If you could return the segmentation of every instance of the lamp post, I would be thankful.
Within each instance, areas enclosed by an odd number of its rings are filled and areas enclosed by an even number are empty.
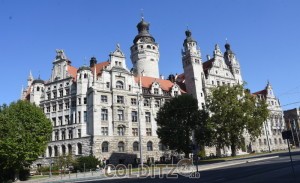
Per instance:
[[[139,147],[140,159],[141,167],[143,167],[143,163],[142,150],[142,140],[141,129],[140,114],[140,100],[141,102],[140,97],[140,92],[141,91],[137,92],[137,97],[138,109],[138,113],[137,117],[138,123],[139,133],[138,131],[139,135]]]
[[[266,126],[266,122],[264,122],[264,125],[266,133],[267,140],[269,152],[271,152],[269,139],[268,134],[267,127]]]

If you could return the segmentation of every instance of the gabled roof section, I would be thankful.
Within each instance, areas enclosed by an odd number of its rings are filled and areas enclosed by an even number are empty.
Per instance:
[[[77,71],[78,69],[70,65],[67,65],[67,71],[71,76],[71,78],[72,76],[75,81],[76,79]]]
[[[265,88],[264,90],[258,91],[254,93],[251,93],[256,96],[258,95],[261,95],[266,96],[267,95],[267,91]]]
[[[138,83],[139,83],[141,78],[142,87],[145,88],[151,88],[152,84],[155,82],[159,83],[160,86],[162,90],[166,91],[170,91],[174,85],[176,83],[174,83],[169,80],[167,80],[156,78],[146,76],[143,76],[139,77],[135,77],[135,81]],[[187,93],[186,92],[181,89],[182,94],[183,93]],[[180,87],[179,84],[178,86]]]
[[[102,74],[102,70],[109,65],[111,64],[107,61],[103,62],[102,62],[95,65],[91,68],[93,75],[94,73],[95,67],[96,69],[96,76],[98,76]]]

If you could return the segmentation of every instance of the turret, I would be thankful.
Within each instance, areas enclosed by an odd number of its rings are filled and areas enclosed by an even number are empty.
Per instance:
[[[240,65],[234,53],[231,49],[231,47],[229,43],[226,43],[225,46],[226,52],[225,50],[224,56],[225,62],[229,67],[237,82],[237,83],[242,84],[243,84],[243,82],[241,74]]]
[[[142,19],[137,25],[138,31],[138,35],[134,38],[133,43],[131,47],[131,58],[133,66],[133,72],[135,76],[138,76],[142,74],[145,76],[153,77],[155,78],[159,78],[159,69],[158,65],[159,59],[159,47],[155,40],[149,32],[149,28],[150,24],[148,23],[142,18]]]
[[[182,62],[184,71],[186,88],[188,93],[193,95],[193,97],[197,99],[199,108],[203,108],[204,104],[205,104],[203,86],[204,81],[203,80],[203,71],[201,55],[199,47],[197,46],[197,42],[192,38],[192,34],[190,30],[185,31],[186,37],[183,44],[184,49],[182,51]]]

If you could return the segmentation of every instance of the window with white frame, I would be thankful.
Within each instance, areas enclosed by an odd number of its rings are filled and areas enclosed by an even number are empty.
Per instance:
[[[117,103],[122,104],[124,103],[124,96],[117,96]]]
[[[118,119],[119,121],[123,121],[124,119],[124,111],[122,110],[117,110]]]
[[[103,103],[107,103],[108,102],[107,97],[107,95],[101,95],[101,102]]]
[[[103,121],[107,121],[108,119],[108,109],[101,109],[101,120]]]
[[[118,136],[124,136],[125,134],[125,126],[123,125],[119,125],[117,129]]]
[[[151,113],[149,112],[145,112],[145,118],[146,122],[151,122]]]

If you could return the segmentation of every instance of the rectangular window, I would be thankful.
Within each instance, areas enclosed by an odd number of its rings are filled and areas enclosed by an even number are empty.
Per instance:
[[[84,111],[84,122],[87,122],[87,111]]]
[[[134,136],[138,136],[138,128],[132,128],[132,135]]]
[[[59,97],[63,97],[63,90],[60,90],[59,93]]]
[[[78,105],[81,105],[81,98],[78,98]]]
[[[69,137],[68,135],[69,139],[73,139],[73,132],[74,131],[70,130],[68,132]]]
[[[146,122],[151,122],[151,113],[149,112],[145,112],[145,118]]]
[[[107,100],[107,95],[101,95],[101,102],[105,103],[109,102]]]
[[[70,124],[73,124],[74,119],[73,118],[74,115],[72,114],[71,113]]]
[[[46,108],[47,112],[50,112],[50,106],[47,106]]]
[[[178,96],[178,91],[174,91],[174,96]]]
[[[160,100],[158,99],[156,100],[155,101],[155,107],[160,107]]]
[[[70,124],[69,115],[65,115],[65,124]]]
[[[151,128],[146,128],[146,135],[148,136],[152,136],[152,132]]]
[[[58,141],[59,139],[59,132],[57,131],[55,131],[55,141]]]
[[[110,88],[110,82],[106,82],[106,88]]]
[[[61,102],[59,105],[59,111],[63,110],[63,104]]]
[[[131,98],[131,105],[135,105],[133,106],[137,105],[137,99],[135,98]]]
[[[70,94],[70,90],[68,89],[64,90],[66,91],[66,95],[69,95]]]
[[[51,94],[49,93],[47,93],[47,99],[50,100],[51,98]]]
[[[132,115],[132,122],[137,122],[137,114],[138,116],[137,111],[132,111],[131,115],[132,113],[131,117]]]
[[[150,106],[150,100],[146,98],[144,100],[144,106],[146,107]]]
[[[87,99],[88,98],[84,97],[84,104],[87,104]]]
[[[78,111],[78,123],[81,123],[81,111]]]
[[[131,85],[129,85],[129,91],[131,91]]]
[[[123,104],[124,102],[124,96],[117,96],[117,103]]]
[[[62,116],[58,117],[59,124],[62,126],[63,125]]]
[[[101,134],[104,136],[108,136],[108,127],[102,127],[101,130]]]
[[[56,105],[55,103],[52,107],[52,111],[55,112],[56,110]]]
[[[61,138],[62,136],[61,140],[65,140],[65,131],[62,131]]]
[[[108,119],[108,109],[101,109],[101,120],[103,121],[107,121]]]
[[[57,98],[57,92],[55,91],[53,91],[53,98]]]
[[[220,81],[217,81],[217,86],[220,86]]]
[[[122,110],[117,110],[118,118],[119,121],[123,121],[124,119],[124,111]]]
[[[69,109],[69,101],[66,101],[65,105],[65,109]]]
[[[159,94],[159,89],[158,88],[154,88],[154,94],[157,95]]]
[[[78,138],[81,138],[81,129],[78,129]]]

